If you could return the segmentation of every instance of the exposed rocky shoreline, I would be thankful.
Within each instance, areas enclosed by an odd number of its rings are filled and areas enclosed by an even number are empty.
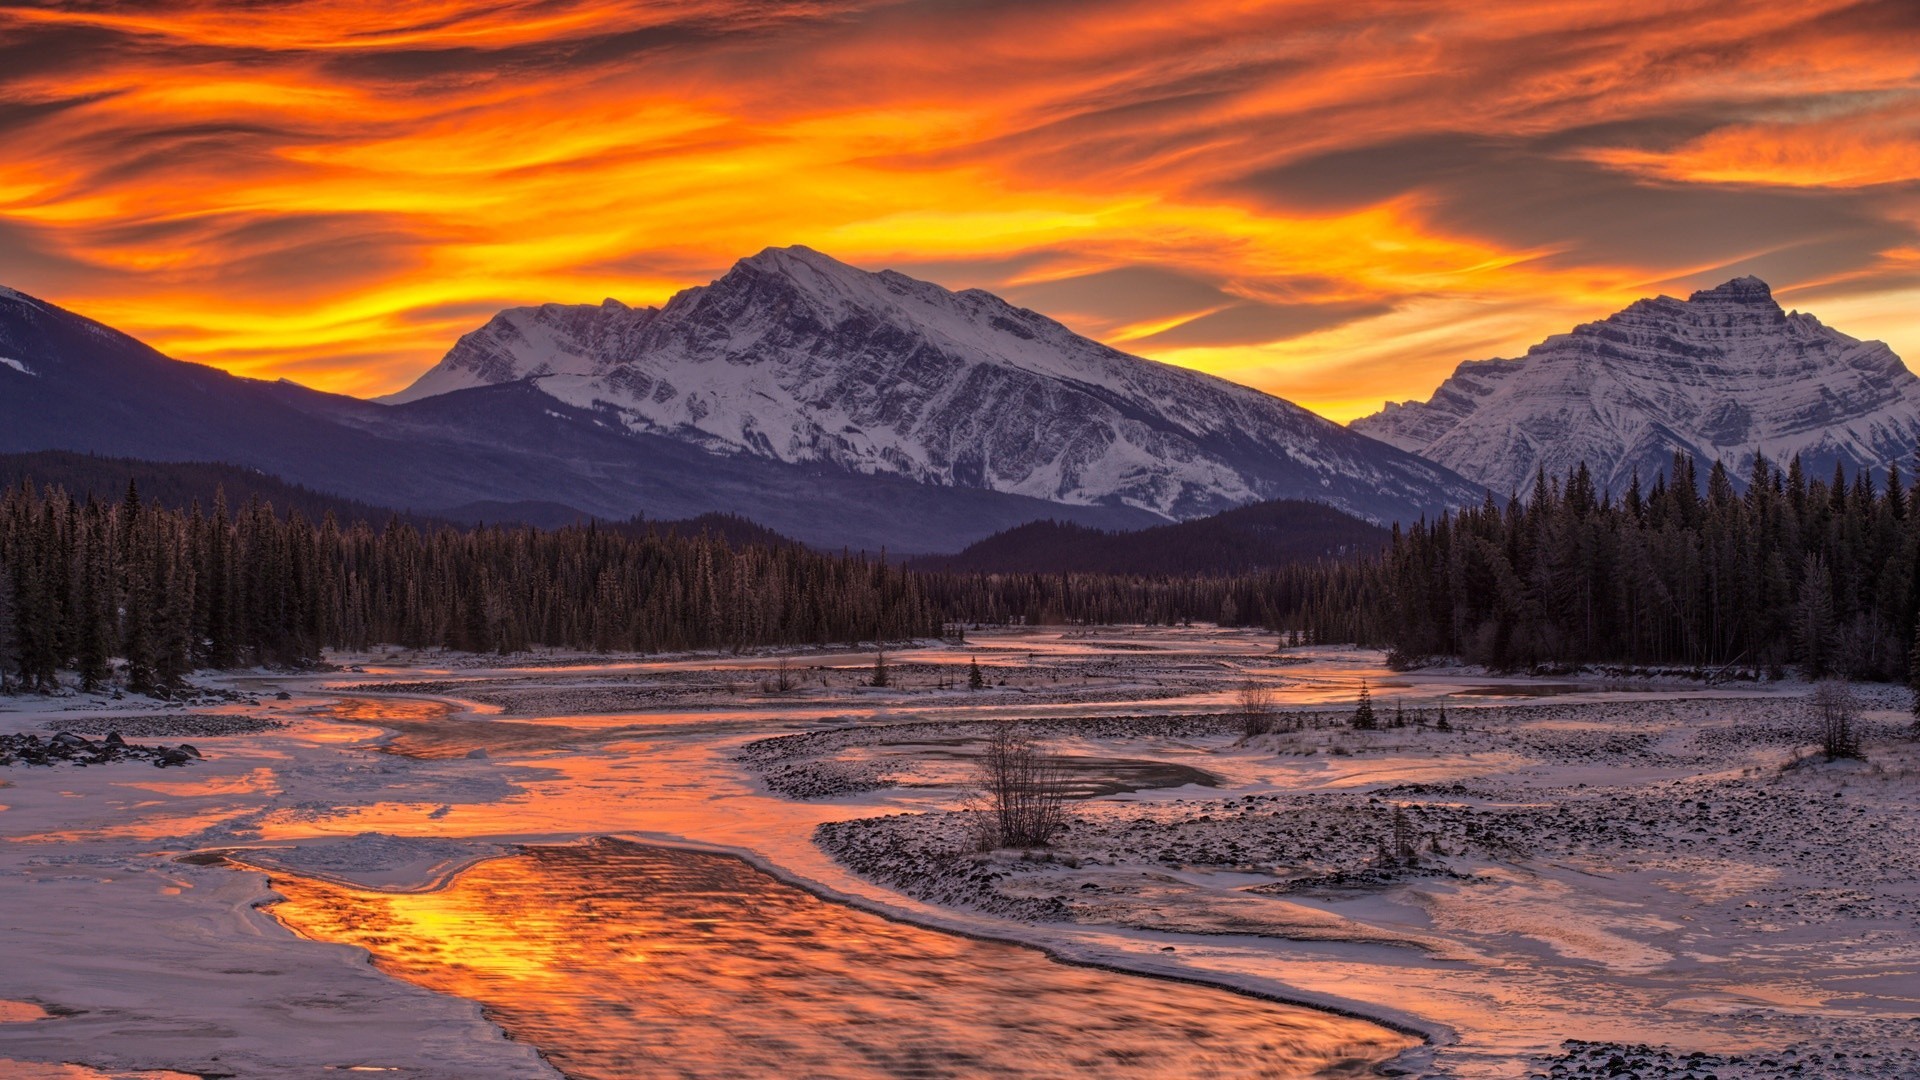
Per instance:
[[[123,761],[150,761],[155,767],[185,766],[201,759],[200,750],[185,742],[176,746],[129,744],[116,730],[97,742],[64,730],[44,739],[33,733],[0,735],[0,766],[45,766],[68,765],[80,767],[110,764]]]

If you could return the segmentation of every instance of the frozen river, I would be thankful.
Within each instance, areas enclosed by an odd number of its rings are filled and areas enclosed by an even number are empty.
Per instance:
[[[1493,1080],[1630,1040],[1706,1054],[1834,1055],[1865,1042],[1917,1061],[1920,948],[1912,934],[1920,759],[1890,696],[1868,702],[1870,767],[1794,768],[1802,687],[1492,677],[1473,671],[1387,672],[1378,653],[1325,648],[1276,653],[1272,635],[1207,628],[1005,632],[888,653],[888,687],[871,687],[876,653],[508,660],[392,652],[340,657],[341,672],[220,679],[249,700],[174,708],[83,698],[0,701],[0,730],[128,731],[132,741],[191,739],[207,756],[189,768],[7,769],[0,789],[0,1062],[21,1076],[331,1076],[352,1069],[412,1078],[765,1075],[776,1062],[797,1076],[1129,1073],[1170,1076],[1365,1076],[1376,1066]],[[960,830],[984,730],[1020,720],[1069,765],[1073,830],[1042,858],[974,851]],[[1275,734],[1242,738],[1234,713],[1249,682],[1295,715]],[[1423,822],[1423,865],[1405,873],[1381,857],[1398,806]],[[1364,684],[1384,725],[1372,733],[1346,726]],[[1772,1078],[1725,1060],[1716,1075]],[[1860,1075],[1909,1075],[1876,1059]]]
[[[834,1077],[1107,1076],[1324,1077],[1369,1075],[1371,1065],[1408,1042],[1367,1023],[1200,986],[1060,964],[1031,948],[932,931],[823,900],[730,856],[605,840],[578,845],[529,848],[526,853],[481,863],[438,891],[392,894],[276,875],[276,889],[289,899],[273,912],[303,935],[366,947],[382,969],[433,989],[478,1001],[514,1038],[533,1044],[568,1077],[597,1080],[651,1077],[830,1076]]]

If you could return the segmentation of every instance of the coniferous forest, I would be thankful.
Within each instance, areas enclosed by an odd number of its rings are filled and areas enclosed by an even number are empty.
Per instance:
[[[330,514],[315,522],[254,499],[231,513],[226,506],[170,508],[144,502],[133,487],[123,501],[101,502],[23,483],[0,496],[0,659],[8,687],[49,690],[66,670],[89,690],[115,678],[141,693],[177,686],[196,668],[307,664],[326,647],[363,648],[379,643],[499,653],[548,646],[609,651],[647,651],[891,640],[940,635],[952,619],[1041,622],[1176,621],[1262,615],[1253,598],[1239,609],[1230,596],[1303,595],[1311,576],[1257,581],[955,576],[910,573],[866,555],[824,555],[793,544],[730,543],[719,530],[692,535],[617,527],[423,529],[403,521],[343,526]]]
[[[381,526],[279,513],[267,502],[166,507],[129,494],[111,503],[23,483],[0,496],[0,676],[9,689],[50,690],[64,671],[86,689],[117,681],[144,693],[179,686],[194,668],[311,664],[326,647],[362,649],[378,643],[509,653],[536,646],[639,652],[894,640],[939,635],[961,625],[1219,621],[1286,631],[1288,641],[1355,642],[1388,647],[1397,664],[1450,655],[1502,669],[1585,664],[1653,665],[1882,679],[1905,676],[1920,600],[1920,517],[1897,471],[1878,486],[1866,472],[1819,480],[1757,460],[1740,487],[1723,467],[1676,459],[1673,472],[1615,498],[1597,490],[1583,469],[1558,481],[1540,476],[1529,497],[1464,510],[1397,530],[1383,555],[1222,577],[908,571],[876,558],[722,536],[604,526],[425,528],[396,518]]]
[[[1390,646],[1404,663],[1445,654],[1500,668],[1594,663],[1679,665],[1780,675],[1790,665],[1806,676],[1893,679],[1904,676],[1920,598],[1920,517],[1896,467],[1878,488],[1867,471],[1822,480],[1806,477],[1796,460],[1783,469],[1756,458],[1740,491],[1723,465],[1713,465],[1701,483],[1696,462],[1676,458],[1672,473],[1643,490],[1638,480],[1619,499],[1597,492],[1584,467],[1558,483],[1539,476],[1529,498],[1463,511],[1401,531],[1365,591],[1370,603],[1363,635]]]

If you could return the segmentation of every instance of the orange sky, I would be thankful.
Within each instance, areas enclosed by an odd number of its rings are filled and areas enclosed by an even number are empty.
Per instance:
[[[360,395],[398,389],[501,306],[552,301],[655,303],[767,245],[804,243],[855,264],[993,290],[1126,350],[1243,380],[1342,420],[1430,390],[1459,360],[1506,354],[1635,299],[1757,272],[1792,306],[1920,357],[1920,4],[1889,2],[1302,0],[1295,2],[761,2],[710,0],[362,4],[341,0],[276,0],[244,7],[163,1],[0,6],[0,280],[131,332],[178,357]]]

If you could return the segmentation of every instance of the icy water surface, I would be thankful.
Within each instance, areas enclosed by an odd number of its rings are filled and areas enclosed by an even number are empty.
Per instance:
[[[913,1077],[1015,1076],[1358,1077],[1413,1041],[1368,1023],[1209,988],[1065,965],[1030,949],[925,930],[822,900],[732,857],[603,840],[584,845],[530,848],[524,854],[479,864],[439,892],[393,894],[275,875],[275,889],[288,898],[272,912],[304,936],[364,946],[384,970],[425,986],[478,1001],[513,1037],[536,1045],[561,1071],[578,1080],[654,1077]]]

